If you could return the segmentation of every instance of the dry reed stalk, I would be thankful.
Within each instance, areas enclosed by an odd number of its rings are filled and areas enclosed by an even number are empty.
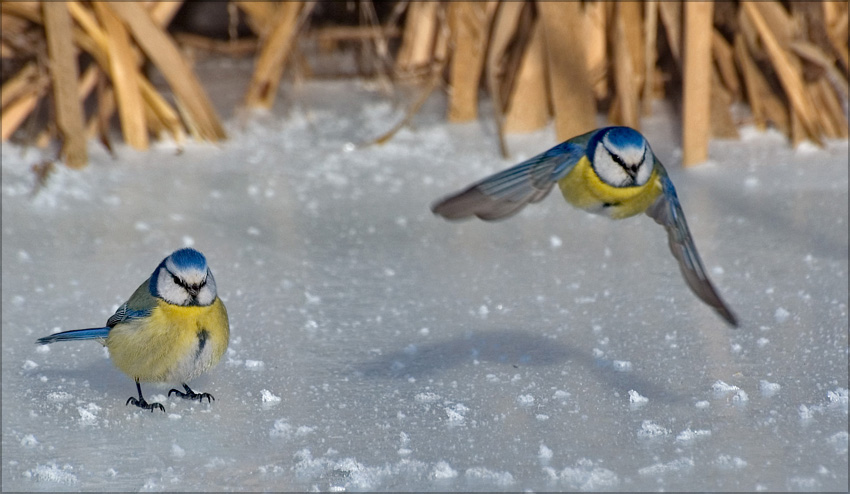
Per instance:
[[[848,81],[845,75],[836,67],[836,63],[820,48],[812,43],[800,40],[796,40],[790,44],[791,50],[803,59],[818,66],[825,74],[826,78],[837,94],[841,94],[846,100],[848,97]]]
[[[845,74],[850,68],[850,55],[848,55],[848,23],[850,23],[850,2],[841,3],[833,2],[822,2],[823,7],[824,21],[826,28],[826,32],[833,49],[837,55],[840,63],[842,64]]]
[[[739,139],[739,134],[731,114],[730,107],[734,97],[724,87],[720,77],[717,71],[712,71],[711,88],[710,119],[711,136],[714,137],[728,139]]]
[[[501,2],[495,10],[485,64],[485,70],[487,89],[493,101],[494,115],[497,126],[497,132],[500,152],[503,157],[508,157],[508,151],[504,136],[506,113],[513,88],[519,75],[518,65],[522,62],[523,52],[527,41],[523,35],[529,31],[526,25],[531,22],[529,5],[518,2]]]
[[[623,1],[616,4],[616,9],[619,9],[620,17],[624,20],[623,29],[624,36],[627,41],[627,47],[632,67],[631,74],[636,101],[643,87],[645,79],[645,68],[644,27],[642,10],[643,6],[643,2],[637,1]]]
[[[530,30],[531,16],[529,5],[521,2],[500,2],[495,12],[485,61],[487,84],[487,88],[499,114],[504,112],[515,81],[524,50],[528,42],[527,35]]]
[[[252,31],[262,40],[266,39],[275,25],[274,21],[277,17],[281,6],[281,2],[253,1],[235,1],[237,7],[244,12],[247,16],[246,20]]]
[[[413,1],[409,5],[400,49],[396,58],[396,72],[403,73],[415,72],[430,65],[435,58],[435,42],[439,28],[438,23],[438,10],[440,6],[438,2],[420,1]]]
[[[365,145],[384,144],[390,140],[398,131],[408,125],[434,90],[439,86],[442,71],[446,66],[441,63],[437,63],[432,69],[432,73],[419,96],[408,109],[403,119],[389,130],[380,136],[366,143]]]
[[[603,2],[594,2],[584,4],[585,27],[584,34],[585,41],[587,70],[593,86],[594,95],[598,101],[607,97],[609,89],[608,84],[608,41],[607,30],[609,17],[608,13],[610,4]]]
[[[574,2],[537,2],[540,23],[543,31],[547,56],[549,85],[554,114],[556,134],[559,141],[596,129],[596,103],[591,82],[589,78],[584,36],[584,17],[581,4]]]
[[[776,32],[769,26],[762,12],[773,12],[772,3],[756,4],[747,2],[742,5],[744,11],[752,21],[757,32],[764,45],[768,55],[793,109],[792,118],[792,135],[795,129],[794,123],[798,117],[801,127],[800,132],[806,134],[816,142],[821,143],[819,138],[820,130],[813,105],[805,90],[800,73],[794,67],[790,58],[790,53],[782,48],[781,43],[786,42],[790,47],[790,37],[785,40],[786,30],[781,22],[777,22]]]
[[[252,108],[271,108],[274,102],[285,64],[296,34],[299,15],[304,4],[300,2],[285,2],[280,7],[275,17],[268,37],[263,40],[260,52],[253,75],[244,99],[245,106]]]
[[[87,164],[86,136],[84,126],[82,106],[78,98],[78,71],[75,48],[72,39],[72,21],[67,6],[63,3],[46,2],[42,4],[45,29],[50,60],[50,72],[52,81],[57,126],[63,138],[61,154],[66,164],[72,168],[80,168]]]
[[[733,99],[740,99],[741,95],[741,89],[738,75],[735,66],[733,48],[715,28],[712,33],[711,47],[714,60],[724,87],[730,92]]]
[[[138,70],[138,59],[133,52],[129,35],[124,25],[105,3],[95,1],[92,5],[109,41],[106,47],[109,61],[109,69],[117,100],[117,106],[122,133],[126,142],[132,147],[138,150],[147,149],[149,145],[145,112],[138,80],[142,77]]]
[[[79,2],[68,2],[69,9],[73,17],[82,26],[83,31],[75,33],[74,37],[76,44],[89,53],[106,74],[110,73],[110,65],[107,53],[108,51],[109,39],[91,11],[84,8]],[[181,144],[185,138],[185,128],[176,112],[155,89],[148,79],[139,74],[138,83],[144,103],[149,106],[152,113],[169,131],[176,143]],[[116,103],[109,100],[115,96],[111,90],[102,93],[98,101],[105,106],[98,108],[100,124],[106,126],[110,117],[116,108]],[[99,130],[102,136],[106,136],[109,130],[105,127]],[[156,134],[160,127],[154,121],[152,131]],[[152,118],[146,118],[147,123],[153,122]],[[141,56],[136,61],[141,63]]]
[[[826,78],[820,78],[817,84],[818,101],[820,101],[819,106],[826,109],[825,116],[830,119],[833,125],[834,133],[829,137],[847,139],[848,137],[848,122],[846,114],[843,110],[840,102],[832,86]]]
[[[711,125],[711,80],[712,74],[711,53],[713,2],[695,1],[684,4],[683,78],[682,146],[683,150],[682,165],[688,166],[705,161],[708,156],[708,142]]]
[[[187,49],[199,50],[205,52],[214,53],[239,58],[253,55],[257,52],[259,45],[258,40],[249,38],[230,40],[220,40],[214,39],[204,36],[181,32],[174,34],[174,38],[182,48]]]
[[[481,2],[460,1],[449,3],[448,14],[449,27],[452,33],[454,48],[450,65],[450,85],[448,118],[449,122],[463,122],[477,119],[478,89],[483,69],[489,30],[490,20],[497,4],[496,2]]]
[[[196,128],[198,138],[214,141],[224,139],[226,135],[216,112],[202,87],[176,46],[166,32],[152,20],[148,13],[140,4],[133,2],[118,2],[110,4],[110,8],[127,24],[135,40],[150,59],[160,70],[174,92],[178,104],[185,107],[184,117],[191,128]]]
[[[39,78],[39,71],[35,62],[30,61],[12,77],[5,82],[0,90],[0,108],[4,108],[11,102],[23,95],[32,91],[32,86]]]
[[[149,2],[146,6],[150,12],[150,16],[156,25],[164,27],[168,25],[182,5],[184,1],[166,1],[158,0],[154,2]]]
[[[651,114],[655,80],[655,70],[657,59],[656,37],[658,17],[658,4],[657,0],[650,0],[645,3],[644,30],[646,42],[644,46],[644,83],[641,96],[642,102],[642,114],[647,115]]]
[[[666,38],[675,62],[680,68],[682,65],[682,36],[681,32],[682,22],[682,14],[683,4],[679,2],[660,1],[659,4],[659,12],[662,23],[665,29]]]
[[[546,125],[549,116],[549,112],[546,87],[546,57],[542,30],[538,21],[532,28],[531,39],[522,58],[516,79],[514,90],[508,104],[504,122],[504,131],[510,133],[535,131]]]
[[[614,8],[613,27],[613,72],[615,87],[615,98],[608,115],[610,120],[615,124],[628,126],[636,129],[640,129],[639,112],[639,98],[640,84],[635,72],[636,62],[633,57],[635,51],[629,47],[635,40],[630,40],[626,25],[633,22],[626,16],[634,14],[629,12],[630,3],[617,3]]]
[[[39,86],[35,85],[26,88],[24,92],[20,93],[18,97],[9,103],[3,106],[2,113],[0,116],[0,137],[4,143],[24,121],[35,108],[38,102],[46,92],[47,88],[47,83]]]

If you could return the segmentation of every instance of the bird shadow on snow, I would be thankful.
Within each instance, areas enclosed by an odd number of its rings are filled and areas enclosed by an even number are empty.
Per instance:
[[[633,389],[637,389],[656,400],[667,403],[675,403],[687,399],[667,387],[661,386],[633,372],[623,372],[614,368],[610,361],[595,358],[589,352],[580,350],[552,339],[521,330],[505,329],[488,331],[473,331],[461,336],[430,344],[412,346],[382,355],[373,360],[356,364],[353,371],[366,379],[375,378],[406,379],[410,377],[420,378],[439,374],[453,368],[474,366],[476,362],[489,364],[491,369],[494,364],[512,368],[562,366],[569,362],[578,363],[585,375],[572,377],[565,375],[564,379],[569,381],[582,380],[589,374],[598,381],[624,394]]]

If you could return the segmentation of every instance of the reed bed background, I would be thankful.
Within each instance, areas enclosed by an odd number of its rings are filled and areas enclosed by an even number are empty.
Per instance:
[[[127,145],[144,151],[152,138],[215,140],[227,138],[220,118],[191,67],[199,50],[229,57],[254,57],[252,78],[241,104],[250,109],[274,106],[283,77],[372,77],[391,88],[401,84],[416,86],[405,119],[387,123],[387,133],[374,139],[382,143],[405,125],[434,90],[448,92],[447,122],[477,120],[480,100],[490,98],[503,155],[505,133],[535,131],[553,120],[559,140],[596,128],[596,115],[603,111],[611,123],[639,128],[641,116],[651,113],[653,100],[668,99],[681,111],[683,162],[686,166],[706,160],[709,137],[736,138],[740,124],[777,128],[787,135],[791,145],[848,137],[848,2],[766,1],[740,2],[647,1],[643,2],[376,2],[364,0],[347,2],[173,2],[5,2],[0,5],[2,24],[2,142],[13,139],[42,146],[60,142],[58,158],[71,167],[84,167],[91,138],[111,147],[110,134],[116,126]],[[189,6],[197,13],[225,9],[223,34],[181,29],[172,22]],[[357,71],[317,71],[317,60],[335,52],[354,54]],[[169,87],[163,92],[150,81],[158,71]],[[742,102],[750,111],[733,111]]]

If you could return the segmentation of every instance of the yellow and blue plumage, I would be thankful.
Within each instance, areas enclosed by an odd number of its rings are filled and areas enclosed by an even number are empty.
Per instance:
[[[708,277],[693,241],[674,187],[664,167],[654,154],[645,138],[636,130],[626,127],[606,127],[575,137],[525,161],[473,184],[436,202],[431,208],[434,213],[452,220],[475,216],[488,221],[510,217],[528,204],[542,200],[557,182],[566,201],[588,212],[619,219],[645,213],[667,229],[669,246],[689,287],[701,300],[710,306],[731,326],[737,326],[737,318],[720,297]]]
[[[115,366],[135,380],[138,396],[129,398],[127,402],[152,411],[156,408],[165,411],[160,403],[147,403],[142,396],[140,382],[181,383],[185,391],[171,389],[168,394],[201,401],[205,398],[210,401],[215,399],[208,393],[195,393],[186,383],[216,365],[228,346],[229,324],[225,306],[218,296],[215,280],[203,254],[191,248],[184,248],[174,252],[162,261],[152,274],[108,320],[105,327],[66,331],[40,338],[36,342],[43,344],[64,341],[95,339],[105,345]]]

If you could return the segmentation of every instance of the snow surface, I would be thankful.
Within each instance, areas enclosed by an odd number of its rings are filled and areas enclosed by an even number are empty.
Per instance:
[[[625,490],[848,490],[848,143],[794,151],[778,133],[747,130],[742,141],[713,141],[710,163],[682,171],[675,119],[663,111],[644,120],[643,130],[674,179],[698,248],[717,287],[742,320],[733,330],[686,289],[662,229],[645,216],[615,222],[570,208],[556,193],[505,222],[447,222],[430,214],[431,201],[555,144],[553,129],[508,138],[512,160],[500,159],[490,119],[463,125],[444,124],[445,97],[434,95],[410,128],[382,146],[362,146],[403,116],[402,99],[366,82],[313,82],[285,88],[276,112],[250,117],[228,115],[229,140],[217,146],[190,142],[178,149],[163,143],[147,154],[117,145],[115,159],[93,143],[91,166],[79,172],[58,167],[35,195],[30,166],[44,158],[39,152],[8,145],[2,148],[2,486],[4,490]],[[233,325],[230,348],[218,367],[190,384],[217,399],[209,405],[165,397],[169,386],[145,385],[146,399],[164,402],[167,413],[142,411],[124,404],[135,392],[133,381],[112,366],[105,350],[92,341],[37,346],[34,339],[57,330],[100,325],[168,253],[187,244],[202,250],[210,262]],[[218,60],[200,66],[223,113],[243,94],[250,67]]]

